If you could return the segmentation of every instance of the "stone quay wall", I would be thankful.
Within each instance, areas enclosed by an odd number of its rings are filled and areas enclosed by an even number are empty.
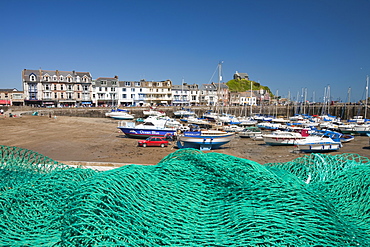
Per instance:
[[[349,119],[359,115],[369,117],[369,106],[366,111],[365,105],[353,104],[339,104],[322,106],[318,104],[310,105],[279,105],[253,106],[252,108],[249,106],[233,106],[221,107],[199,106],[193,106],[189,108],[196,113],[200,117],[206,112],[210,110],[217,112],[222,112],[238,116],[264,115],[284,117],[290,117],[297,114],[318,115],[326,115],[328,114],[339,117],[342,119]],[[35,111],[40,115],[69,116],[100,118],[105,117],[105,113],[110,112],[111,108],[97,107],[63,108],[42,108],[19,106],[2,107],[6,113],[14,113],[32,115]],[[148,110],[148,108],[142,107],[127,107],[126,109],[137,118],[144,118],[143,110]],[[165,112],[167,116],[174,117],[174,112],[181,109],[181,107],[167,107],[161,106],[156,109]]]

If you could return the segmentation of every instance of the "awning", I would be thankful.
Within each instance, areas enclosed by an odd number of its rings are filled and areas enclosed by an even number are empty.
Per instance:
[[[90,101],[86,101],[88,102],[83,102],[80,104],[91,104],[93,102]]]
[[[56,103],[54,102],[43,102],[43,104],[48,105],[52,105]]]
[[[6,105],[10,105],[11,103],[11,101],[9,100],[0,100],[0,104]]]
[[[167,101],[161,101],[161,103],[167,103]]]

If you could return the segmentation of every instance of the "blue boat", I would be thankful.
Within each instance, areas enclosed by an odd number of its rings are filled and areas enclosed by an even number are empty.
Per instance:
[[[140,138],[144,139],[149,137],[152,136],[173,136],[177,132],[177,128],[175,127],[166,127],[166,122],[168,121],[161,119],[156,119],[158,120],[151,119],[151,121],[145,120],[144,119],[144,123],[136,125],[134,122],[126,122],[126,125],[122,126],[121,125],[116,128],[120,129],[127,137],[134,138]]]
[[[221,146],[230,142],[234,137],[236,133],[231,133],[223,131],[213,130],[206,130],[202,131],[185,132],[177,137],[177,144],[178,148],[192,148],[199,149],[205,151],[213,149],[217,149]]]

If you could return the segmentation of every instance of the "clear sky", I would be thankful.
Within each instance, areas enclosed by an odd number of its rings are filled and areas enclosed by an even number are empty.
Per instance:
[[[175,84],[181,84],[182,80],[190,84],[217,82],[218,78],[213,76],[219,61],[223,61],[222,71],[224,83],[232,79],[235,71],[249,74],[250,79],[270,88],[274,94],[285,97],[290,93],[291,99],[301,98],[302,91],[307,91],[307,100],[322,101],[325,89],[330,87],[330,96],[334,100],[355,102],[365,98],[366,76],[370,74],[370,0],[186,0],[106,0],[102,1],[88,0],[44,0],[0,0],[0,55],[0,88],[16,88],[22,91],[21,74],[22,69],[36,69],[90,72],[94,78],[119,76],[119,80],[138,80],[143,79],[156,81],[170,79]]]

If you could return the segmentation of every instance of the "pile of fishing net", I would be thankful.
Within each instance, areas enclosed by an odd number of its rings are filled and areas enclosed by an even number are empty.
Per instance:
[[[261,165],[253,161],[217,153],[206,153],[192,149],[183,149],[170,154],[154,166],[130,165],[103,172],[90,169],[72,168],[29,150],[12,147],[0,146],[0,242],[2,246],[370,246],[370,159],[353,154],[331,155],[313,154],[285,163]]]

